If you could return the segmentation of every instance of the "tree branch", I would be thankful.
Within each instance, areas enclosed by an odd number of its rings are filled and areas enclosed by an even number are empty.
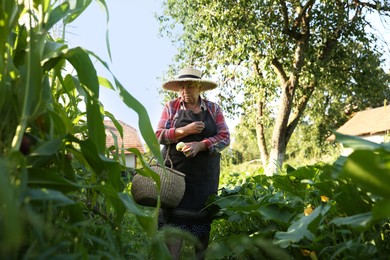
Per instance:
[[[286,132],[286,142],[288,143],[289,140],[305,110],[308,102],[315,88],[313,84],[309,86],[304,89],[308,92],[306,94],[301,97],[297,103],[297,104],[296,108],[294,112],[291,116],[290,122],[288,124]]]
[[[301,8],[297,18],[296,18],[294,23],[293,32],[295,32],[297,28],[301,25],[301,21],[303,21],[303,18],[306,14],[308,10],[308,9],[312,7],[315,1],[316,0],[310,0]]]
[[[264,125],[263,121],[264,113],[265,102],[260,97],[258,97],[257,104],[256,128],[256,130],[257,143],[260,153],[262,163],[265,168],[265,164],[266,165],[269,158],[269,154],[267,148],[267,144],[265,136]],[[254,62],[254,72],[256,76],[261,77],[263,76],[259,68],[258,62]]]
[[[284,0],[280,0],[281,8],[281,12],[283,16],[283,31],[287,34],[289,34],[289,24],[288,9],[285,1]]]
[[[284,85],[286,84],[288,79],[286,74],[284,70],[282,65],[277,58],[274,58],[271,63],[274,70],[279,77],[279,78],[281,81],[282,85]]]
[[[294,21],[293,25],[291,29],[288,27],[290,27],[288,14],[288,8],[286,2],[283,0],[279,1],[280,5],[281,13],[283,17],[283,32],[288,36],[300,42],[304,41],[306,40],[309,33],[308,23],[306,23],[307,17],[307,15],[309,11],[312,7],[315,2],[315,0],[309,0],[303,7],[301,6],[297,7],[298,16],[294,19]],[[298,32],[299,28],[303,29],[302,30]]]

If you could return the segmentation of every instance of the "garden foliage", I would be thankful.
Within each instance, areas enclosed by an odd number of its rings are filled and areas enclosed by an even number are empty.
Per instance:
[[[295,168],[289,166],[279,175],[268,177],[263,174],[261,170],[251,175],[244,172],[225,174],[222,180],[223,185],[220,195],[214,197],[209,207],[215,210],[217,218],[213,226],[213,235],[216,241],[209,252],[211,258],[248,258],[281,259],[310,257],[312,259],[387,259],[390,251],[390,144],[378,144],[353,137],[337,134],[337,140],[356,150],[347,157],[340,157],[333,165],[321,163]]]

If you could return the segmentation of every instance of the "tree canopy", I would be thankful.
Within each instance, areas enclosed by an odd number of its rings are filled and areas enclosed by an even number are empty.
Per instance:
[[[317,122],[328,129],[336,126],[343,108],[349,104],[359,108],[379,105],[385,98],[389,100],[389,77],[381,67],[382,60],[380,48],[373,33],[368,32],[366,28],[371,26],[368,15],[374,11],[385,17],[390,16],[390,4],[386,1],[329,0],[325,1],[294,1],[272,0],[267,1],[239,0],[220,1],[202,0],[189,1],[183,0],[166,0],[164,4],[164,13],[159,17],[163,30],[180,46],[177,61],[181,64],[191,64],[204,68],[209,75],[217,75],[221,83],[219,101],[230,114],[242,108],[248,118],[252,118],[257,134],[257,140],[263,163],[267,167],[266,174],[275,174],[283,161],[289,139],[300,121],[307,120],[311,123]],[[272,125],[273,129],[270,143],[266,143],[265,132]],[[237,96],[243,97],[243,102],[238,100]],[[330,117],[331,121],[319,119]]]

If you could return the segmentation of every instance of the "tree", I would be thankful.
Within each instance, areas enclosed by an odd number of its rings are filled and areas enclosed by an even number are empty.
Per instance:
[[[331,102],[333,98],[339,103],[353,103],[373,95],[368,91],[367,86],[371,87],[377,96],[375,103],[389,95],[388,78],[380,67],[381,60],[374,36],[364,29],[370,25],[367,16],[369,12],[377,12],[384,16],[390,16],[390,4],[386,1],[332,0],[321,1],[275,0],[264,1],[244,0],[217,1],[205,0],[188,1],[180,0],[166,0],[164,4],[164,14],[159,17],[163,26],[162,30],[180,44],[177,60],[205,68],[208,74],[218,75],[222,82],[220,100],[231,113],[237,105],[247,112],[252,111],[256,120],[257,141],[263,164],[267,165],[266,174],[275,174],[283,162],[288,142],[301,119],[309,120],[307,109],[321,113],[325,116],[332,108]],[[273,126],[272,136],[268,145],[265,136],[266,128]],[[244,97],[244,102],[239,102],[234,98],[239,95]],[[376,75],[375,79],[366,75]]]

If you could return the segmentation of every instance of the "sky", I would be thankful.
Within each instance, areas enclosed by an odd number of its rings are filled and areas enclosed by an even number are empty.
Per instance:
[[[159,23],[155,17],[155,13],[161,11],[161,2],[156,0],[136,1],[132,0],[120,1],[107,1],[110,14],[108,26],[112,61],[110,60],[106,46],[106,16],[104,10],[94,2],[85,11],[74,23],[69,24],[66,33],[66,39],[71,47],[80,46],[93,52],[109,64],[110,70],[127,90],[132,95],[143,104],[148,112],[152,127],[156,129],[163,105],[162,98],[158,92],[161,87],[163,74],[173,62],[174,55],[177,53],[176,49],[168,38],[160,38],[159,33]],[[101,88],[100,99],[105,109],[114,115],[116,119],[121,120],[139,131],[137,114],[123,103],[115,91]],[[96,65],[99,75],[110,78],[106,70]]]
[[[112,61],[110,61],[107,50],[105,36],[107,27],[105,11],[99,6],[94,1],[79,18],[67,27],[66,38],[71,47],[80,46],[93,52],[109,64],[111,71],[127,90],[131,94],[144,105],[148,112],[152,127],[156,129],[163,105],[162,98],[158,92],[162,84],[161,78],[172,62],[177,50],[168,38],[160,38],[159,33],[159,23],[154,15],[161,12],[161,1],[155,0],[145,0],[141,1],[129,0],[122,1],[116,0],[107,1],[110,16],[108,26]],[[135,128],[139,131],[138,122],[138,115],[132,110],[123,104],[116,92],[101,88],[100,99],[105,109],[113,114],[117,120],[121,120]],[[376,17],[372,18],[378,20],[375,25],[382,33],[383,39],[390,43],[390,25],[385,29]],[[96,64],[99,75],[108,77],[107,72]],[[232,131],[236,123],[234,120],[226,120]],[[385,52],[390,53],[390,45]],[[390,63],[386,67],[390,69]]]

